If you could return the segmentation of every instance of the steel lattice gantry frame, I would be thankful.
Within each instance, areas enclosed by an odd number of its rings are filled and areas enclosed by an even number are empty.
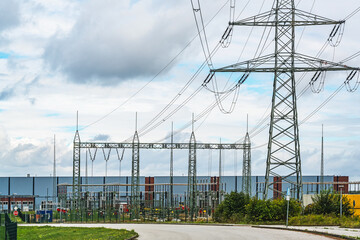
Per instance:
[[[73,157],[73,208],[78,209],[80,200],[81,192],[80,157],[80,150],[82,149],[132,149],[132,177],[131,192],[133,197],[131,199],[135,205],[135,208],[132,213],[135,218],[139,212],[140,190],[140,183],[139,179],[140,175],[140,149],[166,149],[170,150],[179,149],[189,149],[189,163],[191,162],[189,169],[190,174],[192,177],[191,181],[193,185],[196,185],[196,150],[199,149],[205,150],[206,149],[210,149],[241,150],[250,149],[252,145],[241,143],[230,144],[212,143],[196,143],[195,137],[192,133],[192,137],[189,143],[140,143],[137,132],[135,132],[132,144],[124,142],[120,143],[98,142],[81,142],[80,139],[79,132],[76,131],[74,140]],[[194,186],[194,193],[192,196],[196,197],[195,193],[196,189],[196,186]]]
[[[342,64],[316,58],[301,54],[295,52],[295,30],[298,26],[342,24],[345,21],[336,21],[309,13],[295,8],[294,0],[276,0],[275,5],[270,11],[238,21],[229,23],[232,25],[247,26],[254,26],[275,27],[275,51],[274,53],[231,65],[222,68],[210,70],[212,73],[219,72],[242,72],[247,75],[252,72],[274,72],[274,77],[271,115],[265,181],[264,198],[267,198],[268,192],[276,182],[270,182],[270,175],[277,177],[289,183],[293,186],[291,190],[296,199],[302,200],[302,179],[299,137],[298,120],[296,98],[296,91],[295,72],[308,72],[323,73],[327,71],[359,70],[359,68],[353,68]],[[295,176],[296,180],[294,181],[289,178]]]

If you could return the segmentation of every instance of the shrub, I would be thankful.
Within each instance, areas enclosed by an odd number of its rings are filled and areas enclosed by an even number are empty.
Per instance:
[[[216,208],[214,216],[214,220],[218,222],[230,222],[234,223],[239,222],[268,222],[285,221],[286,217],[287,207],[287,202],[285,199],[275,200],[262,200],[254,198],[251,198],[247,195],[243,193],[237,193],[233,192],[227,195],[226,194],[224,201]],[[300,203],[294,200],[289,200],[289,217],[299,215],[301,211],[301,207]]]
[[[320,192],[320,194],[316,194],[312,199],[313,200],[313,204],[305,209],[305,213],[308,214],[333,214],[337,216],[339,216],[340,212],[340,200],[341,196],[338,194],[334,193],[329,190],[325,190]],[[351,206],[350,201],[345,197],[347,196],[343,196],[342,203],[342,211],[344,216],[351,216],[352,214]]]
[[[222,222],[239,222],[245,215],[245,206],[249,203],[250,199],[249,195],[246,194],[242,192],[238,193],[234,192],[230,192],[232,193],[226,195],[223,202],[218,206],[214,214],[214,217],[215,221]]]
[[[254,222],[261,221],[259,222],[268,221],[283,221],[286,219],[287,207],[287,202],[285,199],[275,200],[260,200],[253,197],[250,202],[246,207],[247,217],[250,221]],[[300,203],[294,200],[290,200],[289,205],[289,217],[299,215],[301,211],[301,207]]]

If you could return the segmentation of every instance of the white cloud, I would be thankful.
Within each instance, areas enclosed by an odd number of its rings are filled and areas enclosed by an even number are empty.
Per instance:
[[[163,67],[185,44],[192,32],[188,30],[192,23],[186,4],[163,4],[158,9],[155,1],[141,1],[134,3],[123,1],[109,0],[105,1],[91,1],[84,3],[83,10],[72,30],[67,36],[55,36],[51,38],[44,54],[47,63],[54,69],[58,69],[67,74],[72,82],[85,83],[95,82],[101,84],[116,84],[121,80],[139,77],[151,77]]]
[[[16,26],[19,22],[19,6],[18,1],[14,0],[9,0],[5,1],[1,1],[0,4],[0,32],[6,29]]]

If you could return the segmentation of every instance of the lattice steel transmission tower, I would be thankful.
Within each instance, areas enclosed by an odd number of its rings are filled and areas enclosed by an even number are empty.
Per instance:
[[[275,32],[275,49],[274,53],[257,57],[247,61],[241,62],[217,69],[212,69],[211,72],[243,72],[244,75],[254,72],[274,72],[274,77],[271,115],[268,146],[266,172],[265,179],[264,198],[267,198],[268,192],[277,182],[270,182],[270,176],[278,177],[279,181],[283,181],[291,184],[291,191],[293,196],[302,201],[302,179],[300,151],[298,121],[296,97],[296,90],[295,73],[300,72],[315,72],[315,74],[322,74],[327,71],[353,70],[357,71],[360,69],[346,66],[342,64],[316,58],[295,52],[295,29],[299,26],[322,25],[329,25],[333,24],[337,27],[346,21],[337,21],[300,10],[295,8],[294,0],[276,0],[271,10],[239,21],[231,22],[229,25],[273,27]]]
[[[196,192],[197,188],[196,183],[197,179],[196,178],[196,141],[194,131],[194,127],[192,127],[192,131],[189,143],[189,153],[188,174],[188,187],[187,191],[188,195],[188,206],[190,210],[190,215],[191,221],[193,218],[195,213],[196,201]]]
[[[250,144],[251,144],[249,135],[248,130],[248,122],[247,124],[247,131],[245,137],[244,142],[243,142],[245,146],[243,153],[243,163],[242,182],[242,191],[247,194],[251,196],[251,149]]]

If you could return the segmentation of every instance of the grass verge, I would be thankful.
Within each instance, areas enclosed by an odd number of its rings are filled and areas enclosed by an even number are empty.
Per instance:
[[[74,239],[84,240],[97,239],[99,240],[104,239],[115,239],[124,240],[139,235],[133,230],[130,231],[123,229],[94,228],[72,227],[66,227],[36,226],[18,226],[18,239],[20,240],[27,239],[25,240],[46,239],[56,239],[54,240],[61,239],[71,240]]]
[[[360,217],[356,216],[357,217],[339,217],[331,215],[316,215],[310,214],[312,215],[305,215],[293,217],[289,219],[289,225],[298,226],[338,226],[346,228],[360,228]]]

